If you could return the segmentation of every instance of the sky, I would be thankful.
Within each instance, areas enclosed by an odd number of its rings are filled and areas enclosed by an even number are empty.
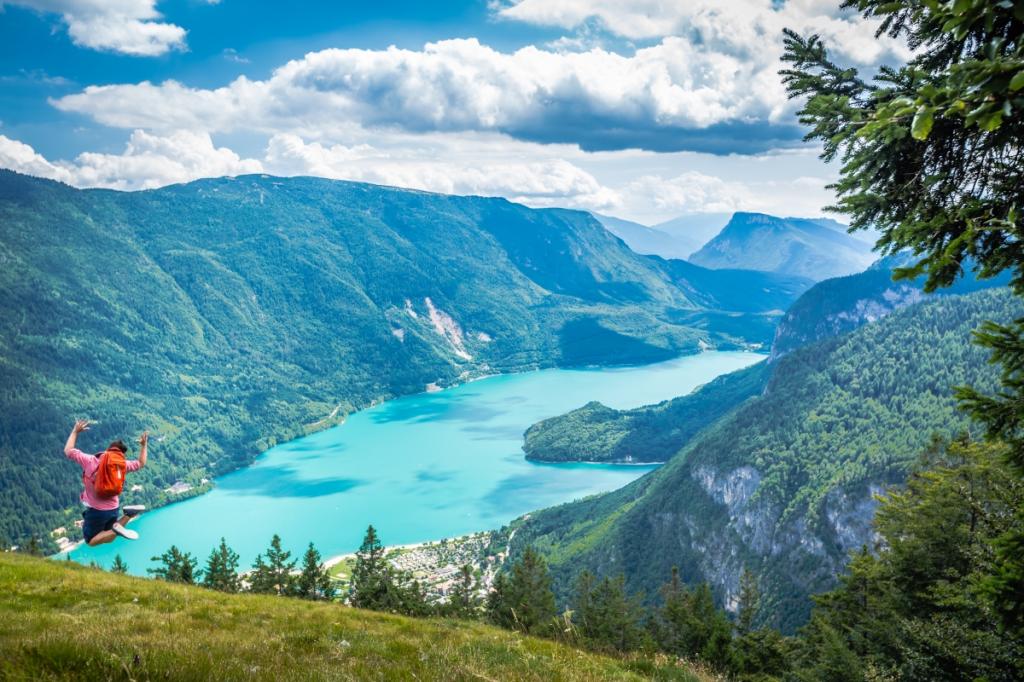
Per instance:
[[[254,0],[0,0],[0,166],[82,187],[148,189],[205,177],[259,173],[317,176],[378,183],[447,193],[501,196],[536,207],[559,206],[589,210],[652,224],[683,214],[745,210],[815,217],[834,199],[826,186],[838,172],[822,162],[795,118],[799,103],[787,99],[779,75],[783,28],[821,35],[837,61],[868,71],[909,58],[905,44],[874,36],[878,24],[838,9],[839,0],[393,0],[288,3]]]

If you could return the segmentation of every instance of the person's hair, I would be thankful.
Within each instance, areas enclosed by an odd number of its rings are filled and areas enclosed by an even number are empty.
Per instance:
[[[128,453],[128,446],[121,440],[119,439],[114,441],[108,446],[108,450],[111,449],[115,449],[119,450],[123,453]]]

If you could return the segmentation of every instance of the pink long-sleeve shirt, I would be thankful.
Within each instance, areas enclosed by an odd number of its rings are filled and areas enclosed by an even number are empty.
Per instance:
[[[82,467],[84,488],[80,496],[81,501],[86,505],[96,510],[113,510],[119,508],[119,496],[109,497],[101,497],[96,494],[94,483],[95,475],[99,465],[100,458],[73,448],[65,453],[67,458],[76,462]],[[126,472],[134,472],[141,468],[140,460],[126,460]]]

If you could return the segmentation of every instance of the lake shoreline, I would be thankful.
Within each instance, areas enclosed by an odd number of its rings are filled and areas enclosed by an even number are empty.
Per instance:
[[[204,557],[223,535],[245,564],[266,547],[267,535],[281,534],[290,550],[300,553],[310,541],[334,562],[355,550],[366,526],[372,523],[389,547],[422,546],[438,537],[453,537],[499,527],[521,514],[619,488],[662,463],[632,462],[553,462],[528,460],[522,450],[523,433],[532,424],[598,398],[621,410],[662,401],[728,372],[761,360],[764,355],[748,351],[700,352],[632,368],[563,369],[559,368],[496,374],[437,392],[407,396],[349,413],[346,423],[274,445],[249,465],[218,477],[211,492],[190,498],[191,505],[168,504],[151,510],[141,521],[139,542],[73,551],[72,559],[108,565],[118,551],[136,574],[170,544]],[[195,523],[199,517],[218,521]]]

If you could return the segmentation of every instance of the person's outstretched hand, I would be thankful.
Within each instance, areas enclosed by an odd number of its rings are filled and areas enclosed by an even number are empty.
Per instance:
[[[89,430],[90,426],[90,422],[88,420],[80,419],[76,421],[73,430],[75,434],[80,433],[84,431]]]
[[[148,430],[143,432],[138,441],[141,447],[147,447],[149,435]]]

